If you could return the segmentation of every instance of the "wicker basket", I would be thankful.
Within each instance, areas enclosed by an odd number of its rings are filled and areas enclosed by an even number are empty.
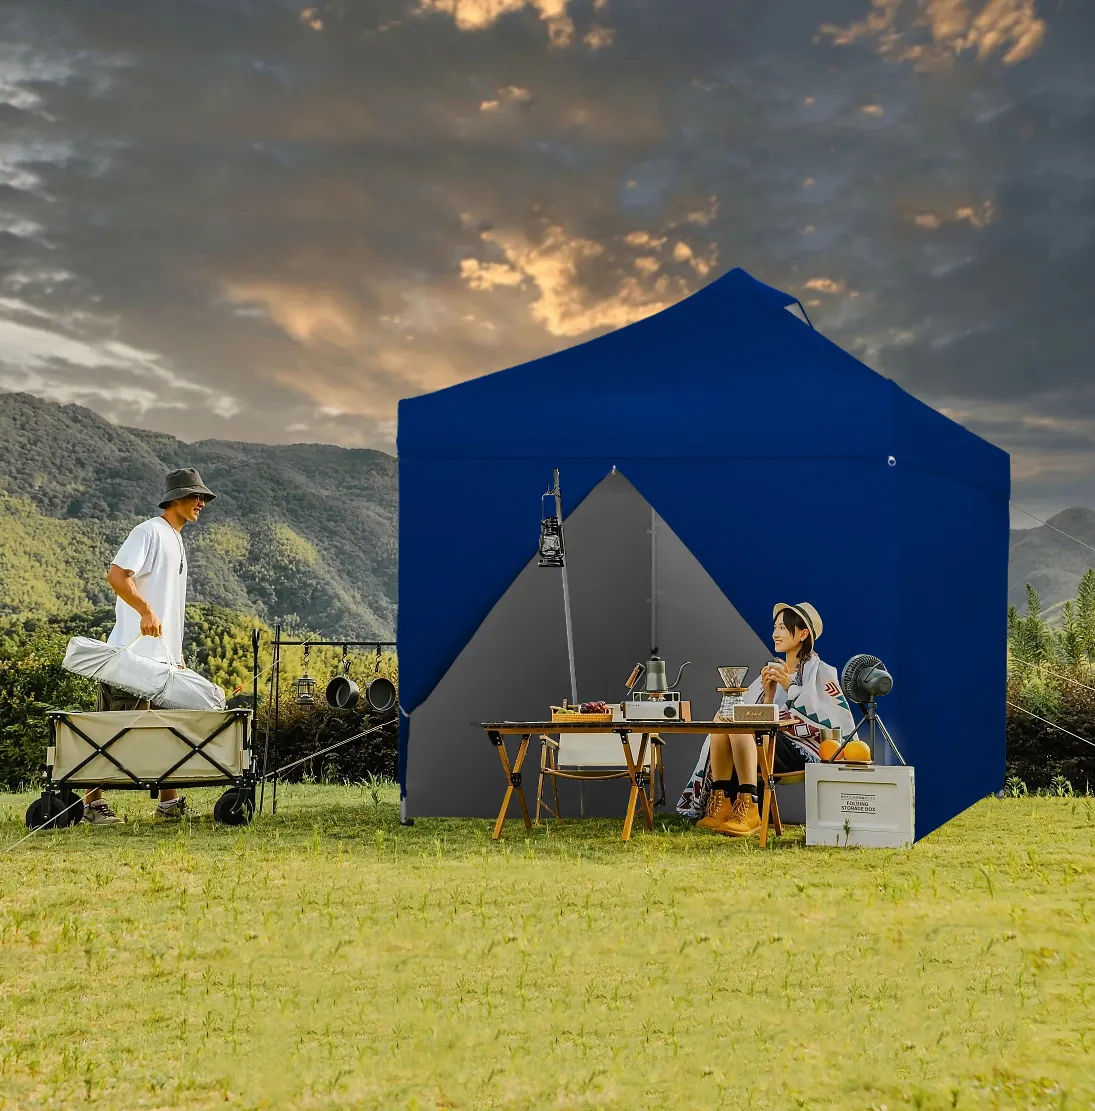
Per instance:
[[[552,706],[552,722],[596,723],[611,723],[613,719],[612,713],[583,713],[563,712],[562,707]]]

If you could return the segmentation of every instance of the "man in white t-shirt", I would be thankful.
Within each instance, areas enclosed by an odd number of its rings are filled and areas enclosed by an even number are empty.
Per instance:
[[[187,523],[196,522],[205,504],[217,496],[203,484],[198,470],[189,468],[174,471],[166,476],[161,515],[142,522],[133,529],[114,558],[106,578],[117,596],[116,623],[106,643],[117,648],[131,645],[134,652],[183,667],[183,636],[188,567],[181,532]],[[100,683],[97,710],[124,710],[147,709],[150,703]],[[121,821],[102,797],[101,789],[94,789],[85,796],[85,820],[93,824],[114,824]],[[188,813],[185,800],[173,789],[162,789],[156,815],[175,819]]]

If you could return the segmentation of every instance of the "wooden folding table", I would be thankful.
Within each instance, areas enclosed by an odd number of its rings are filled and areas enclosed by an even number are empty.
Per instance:
[[[644,771],[649,744],[662,745],[667,735],[682,734],[737,733],[755,734],[758,747],[758,774],[766,788],[761,809],[760,846],[765,847],[770,820],[777,834],[783,833],[775,795],[773,769],[776,736],[780,729],[779,723],[734,723],[723,721],[665,721],[567,722],[558,720],[549,722],[501,722],[479,723],[498,752],[507,784],[492,836],[496,840],[500,838],[512,799],[516,795],[526,829],[533,825],[522,783],[522,770],[532,736],[543,738],[564,733],[598,733],[615,732],[620,736],[631,787],[622,835],[624,842],[630,838],[637,805],[641,801],[647,829],[654,829],[653,775],[649,777],[649,793]],[[511,764],[505,741],[506,736],[520,737],[516,755]],[[640,733],[642,738],[637,756],[633,755],[629,739],[630,733]]]

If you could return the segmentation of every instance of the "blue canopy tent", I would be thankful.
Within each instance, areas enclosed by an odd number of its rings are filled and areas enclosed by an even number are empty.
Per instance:
[[[916,837],[922,837],[1003,784],[1009,488],[1009,457],[857,361],[788,310],[796,300],[736,269],[669,309],[605,336],[532,362],[401,402],[399,409],[399,543],[400,779],[405,815],[495,813],[502,787],[496,758],[474,720],[539,718],[569,690],[557,573],[535,568],[541,495],[555,466],[561,471],[581,698],[617,700],[622,677],[648,652],[646,606],[654,606],[679,659],[703,659],[683,688],[709,717],[718,664],[762,663],[769,653],[773,604],[808,600],[826,622],[818,652],[837,668],[859,651],[874,653],[895,676],[894,690],[880,702],[880,713],[907,761],[917,768]],[[653,587],[648,572],[654,521],[668,546]],[[698,747],[700,738],[679,760],[666,792],[671,806]]]

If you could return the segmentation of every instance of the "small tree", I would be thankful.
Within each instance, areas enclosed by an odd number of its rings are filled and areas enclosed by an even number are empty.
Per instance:
[[[1062,663],[1077,670],[1086,658],[1085,646],[1081,623],[1078,619],[1073,602],[1067,601],[1063,608],[1063,624],[1055,637],[1057,653]]]
[[[1041,615],[1040,598],[1035,588],[1029,582],[1026,586],[1027,600],[1027,615],[1021,618],[1015,615],[1014,606],[1009,610],[1008,621],[1010,646],[1013,657],[1020,663],[1030,665],[1040,665],[1048,659],[1054,646],[1053,634]]]
[[[1095,661],[1095,569],[1089,568],[1081,580],[1078,588],[1076,600],[1076,617],[1084,655],[1088,661]]]

